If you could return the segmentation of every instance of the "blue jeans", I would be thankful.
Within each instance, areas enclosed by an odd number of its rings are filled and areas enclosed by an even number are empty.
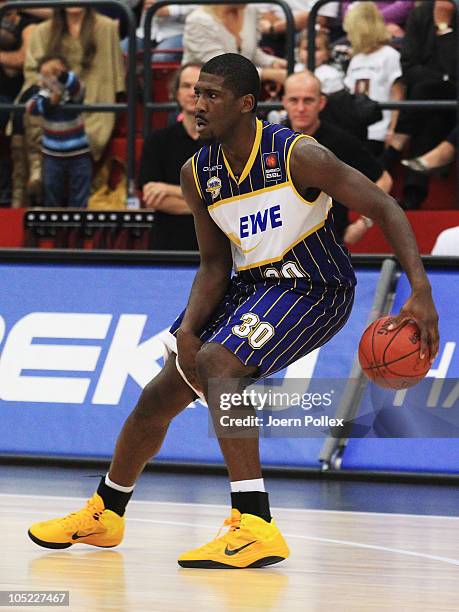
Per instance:
[[[43,157],[43,175],[44,197],[45,206],[52,207],[62,207],[66,206],[80,208],[86,207],[89,199],[92,174],[92,163],[90,154],[85,154],[74,157],[65,158],[53,157],[45,154]],[[68,183],[68,191],[66,188]]]

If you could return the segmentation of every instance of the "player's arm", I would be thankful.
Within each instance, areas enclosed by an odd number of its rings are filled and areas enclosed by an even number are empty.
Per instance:
[[[196,355],[202,343],[198,336],[200,332],[205,325],[224,296],[230,280],[232,265],[232,258],[229,240],[220,230],[210,217],[206,206],[198,193],[192,172],[191,159],[183,167],[181,173],[181,186],[184,197],[193,214],[195,227],[200,253],[200,265],[194,280],[185,314],[177,334],[177,344],[179,364],[190,383],[196,388],[200,389],[195,370],[195,361]]]
[[[297,142],[292,152],[290,166],[292,179],[298,191],[304,194],[308,188],[319,188],[350,209],[374,220],[381,228],[386,238],[391,245],[410,282],[412,294],[401,310],[400,315],[395,318],[395,326],[410,318],[416,320],[421,330],[421,355],[428,349],[432,360],[437,354],[439,345],[438,316],[432,298],[431,287],[423,266],[413,232],[406,216],[396,201],[359,172],[339,160],[328,149],[310,140],[302,139]]]

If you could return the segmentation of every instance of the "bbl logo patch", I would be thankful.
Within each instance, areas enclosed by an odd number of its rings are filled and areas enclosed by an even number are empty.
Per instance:
[[[208,179],[207,184],[206,192],[210,193],[211,195],[213,200],[215,200],[220,194],[221,189],[222,185],[220,178],[216,177],[212,177]]]
[[[282,178],[282,174],[279,161],[279,155],[277,151],[267,153],[263,153],[264,173],[266,181],[271,181],[278,180]]]

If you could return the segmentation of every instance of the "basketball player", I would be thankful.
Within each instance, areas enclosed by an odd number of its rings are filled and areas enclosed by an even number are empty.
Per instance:
[[[347,251],[336,239],[330,213],[331,197],[380,224],[409,278],[413,292],[394,323],[398,325],[406,318],[416,319],[422,331],[422,350],[435,357],[438,347],[437,316],[428,282],[409,223],[397,203],[358,172],[344,164],[314,140],[284,127],[260,122],[255,115],[260,85],[258,73],[252,63],[238,54],[222,54],[205,63],[196,86],[196,124],[200,137],[209,142],[182,167],[182,190],[194,216],[201,260],[186,310],[172,326],[169,345],[170,356],[161,372],[146,386],[120,434],[111,467],[85,508],[64,518],[33,524],[28,532],[33,541],[47,548],[66,548],[78,542],[105,547],[118,545],[123,538],[125,509],[137,480],[147,461],[159,451],[171,420],[200,394],[204,394],[212,414],[231,483],[232,510],[227,532],[209,543],[181,555],[178,562],[183,567],[218,568],[260,567],[284,560],[290,551],[271,516],[260,467],[258,437],[243,427],[234,427],[228,436],[218,434],[219,394],[241,388],[244,380],[267,377],[327,342],[346,322],[353,304],[355,277]],[[211,393],[208,379],[217,379],[218,393]]]

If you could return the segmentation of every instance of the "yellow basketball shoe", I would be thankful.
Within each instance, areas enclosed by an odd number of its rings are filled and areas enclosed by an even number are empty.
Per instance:
[[[289,549],[273,519],[268,523],[261,518],[251,514],[241,514],[238,510],[233,508],[231,513],[231,517],[225,520],[224,526],[229,525],[229,529],[223,536],[219,537],[199,548],[183,553],[178,560],[179,565],[183,567],[204,568],[255,568],[273,564],[285,560],[289,555]]]
[[[105,508],[102,498],[96,493],[88,501],[86,506],[80,510],[64,517],[43,522],[36,523],[31,526],[28,532],[29,537],[37,544],[46,548],[59,549],[68,548],[74,544],[81,543],[107,548],[116,546],[122,541],[124,533],[125,519],[114,512]]]

